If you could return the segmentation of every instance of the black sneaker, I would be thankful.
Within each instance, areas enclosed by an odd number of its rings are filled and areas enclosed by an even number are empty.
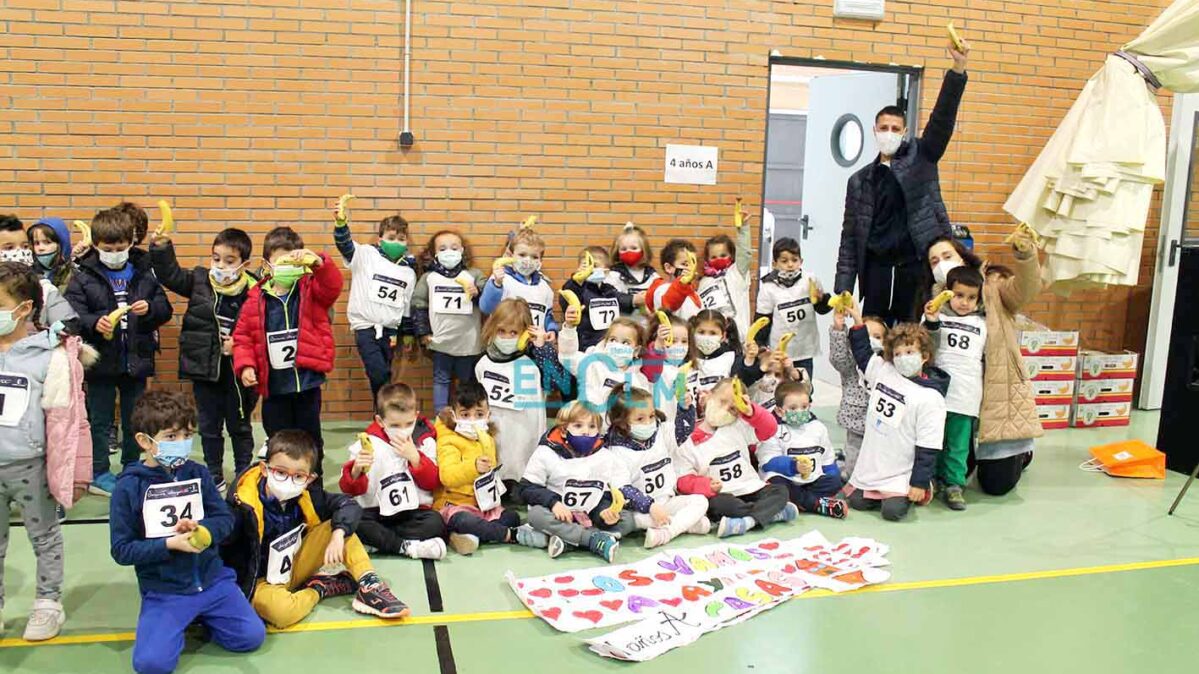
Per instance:
[[[114,424],[110,429],[108,441],[108,452],[110,456],[119,453],[122,448],[122,443],[119,432],[119,428]]]
[[[352,608],[357,612],[375,616],[386,619],[401,619],[410,615],[410,609],[401,601],[397,599],[385,583],[376,578],[371,582],[360,585],[352,603]]]
[[[344,571],[335,575],[317,575],[313,577],[304,585],[303,589],[315,589],[322,599],[353,594],[359,586],[349,573]]]
[[[65,508],[60,504],[55,503],[55,509],[57,522],[60,524],[64,523],[67,519],[67,514]]]

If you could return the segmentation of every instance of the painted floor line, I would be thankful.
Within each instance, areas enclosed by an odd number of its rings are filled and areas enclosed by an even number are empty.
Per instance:
[[[1199,565],[1199,557],[1184,558],[1028,572],[880,584],[840,595],[822,590],[806,593],[795,598],[799,600],[878,593],[950,588],[1053,579],[1180,567]],[[282,630],[268,629],[270,634],[285,634],[360,629],[417,626],[535,619],[534,615],[525,609],[454,614],[446,613],[414,616],[398,622],[372,618],[304,623]],[[114,632],[62,636],[46,642],[35,643],[16,638],[0,639],[0,649],[90,644],[133,641],[135,634],[131,632]]]

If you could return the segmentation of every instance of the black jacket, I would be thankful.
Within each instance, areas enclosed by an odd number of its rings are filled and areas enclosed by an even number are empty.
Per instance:
[[[96,329],[96,323],[104,316],[117,308],[117,300],[96,251],[92,249],[80,260],[67,288],[66,298],[79,316],[79,327],[82,338],[97,349],[100,355],[99,361],[87,372],[87,378],[113,377],[125,374],[141,379],[155,375],[154,359],[159,347],[157,329],[171,319],[173,309],[152,271],[148,253],[137,248],[130,248],[129,262],[133,267],[133,274],[128,287],[128,304],[143,300],[149,302],[149,312],[140,317],[130,312],[126,315],[128,326],[124,338],[128,343],[126,368],[121,367],[122,330],[118,325],[112,339],[106,339]]]
[[[221,367],[232,367],[231,357],[222,357],[220,333],[216,312],[217,296],[209,279],[209,268],[197,265],[190,273],[179,266],[172,242],[161,245],[152,245],[148,251],[154,271],[162,286],[189,300],[182,321],[182,327],[179,337],[179,373],[181,377],[197,380],[214,382],[220,380]],[[220,296],[221,302],[229,302],[235,315],[245,300],[249,286],[238,295]]]
[[[913,142],[904,142],[891,160],[890,169],[902,190],[906,204],[907,224],[918,258],[922,257],[933,240],[951,233],[950,221],[940,192],[938,162],[946,151],[954,130],[958,110],[968,77],[950,70],[946,73],[937,102],[921,137]],[[875,170],[882,156],[850,176],[847,186],[845,207],[834,294],[853,289],[854,284],[865,265],[867,239],[873,222],[875,199]]]

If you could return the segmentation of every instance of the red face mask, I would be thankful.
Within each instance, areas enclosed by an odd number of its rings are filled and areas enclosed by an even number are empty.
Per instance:
[[[642,260],[643,256],[643,251],[622,251],[618,256],[621,262],[628,266],[634,266]]]
[[[719,271],[727,269],[731,266],[734,260],[731,258],[716,258],[708,261],[707,265]]]

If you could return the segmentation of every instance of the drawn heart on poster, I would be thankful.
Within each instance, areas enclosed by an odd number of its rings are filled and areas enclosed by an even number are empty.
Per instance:
[[[603,616],[599,611],[574,611],[572,615],[579,618],[589,620],[594,624],[599,622]]]
[[[600,605],[614,612],[619,610],[623,603],[623,600],[617,599],[618,600],[605,601],[601,601]]]
[[[528,594],[533,597],[544,599],[552,596],[552,591],[547,588],[539,588],[539,589],[531,591]]]
[[[561,584],[566,584],[574,581],[574,576],[560,576],[554,578],[554,582]]]
[[[540,615],[545,618],[552,620],[556,620],[560,617],[561,613],[561,608],[553,607],[554,608],[545,609],[540,612]]]
[[[584,590],[579,593],[584,596],[595,596],[604,594],[605,590],[598,588],[592,588]]]
[[[667,582],[671,581],[676,577],[676,573],[658,573],[660,574],[655,574],[655,578],[662,581]]]
[[[675,598],[673,599],[663,599],[659,600],[661,603],[669,605],[673,607],[677,607],[681,604],[682,598]]]
[[[779,548],[779,542],[775,541],[771,541],[769,542],[762,542],[758,544],[758,547],[764,550],[775,550]]]
[[[558,590],[558,594],[563,597],[573,597],[579,595],[579,591],[577,590],[571,589],[566,589]]]

